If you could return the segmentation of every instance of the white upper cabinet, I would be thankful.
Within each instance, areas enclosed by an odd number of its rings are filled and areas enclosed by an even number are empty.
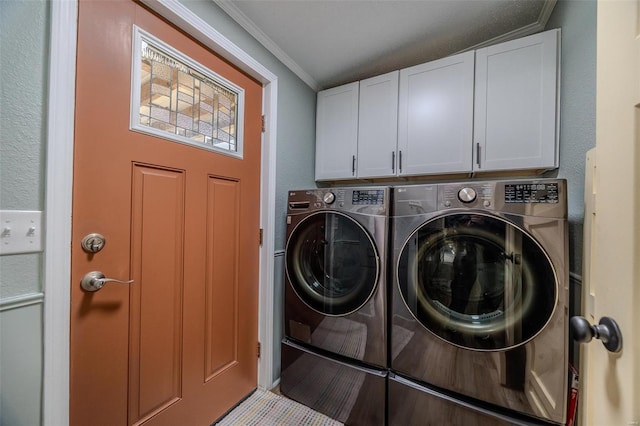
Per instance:
[[[356,157],[357,153],[359,83],[356,82],[319,92],[317,96],[316,139],[316,157],[315,176],[316,180],[350,179],[355,178]]]
[[[474,52],[468,52],[408,68],[400,71],[398,134],[398,157],[399,176],[445,173],[470,172],[472,168],[474,72]]]
[[[395,176],[397,160],[396,152],[397,148],[398,93],[399,70],[389,73],[360,81],[360,92],[358,130],[357,171],[357,178],[369,178]]]
[[[318,93],[316,133],[316,180],[336,180],[454,174],[500,171],[546,170],[558,167],[559,155],[558,131],[559,55],[560,30],[552,30],[523,38],[460,54],[326,90]]]
[[[476,55],[474,141],[477,145],[474,151],[474,168],[479,171],[534,169],[548,169],[558,167],[557,119],[558,91],[558,50],[560,30],[553,30],[477,50]]]

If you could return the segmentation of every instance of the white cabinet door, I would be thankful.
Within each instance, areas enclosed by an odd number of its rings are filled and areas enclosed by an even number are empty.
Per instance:
[[[474,69],[474,52],[464,53],[401,70],[400,75],[398,131],[399,176],[441,173],[471,172],[472,167],[472,153]]]
[[[389,73],[360,81],[360,93],[358,131],[357,178],[368,178],[395,176],[396,170],[398,92],[399,70]]]
[[[554,168],[558,166],[557,121],[557,82],[559,30],[553,30],[500,44],[476,50],[476,86],[474,136],[476,145],[474,163],[476,170],[482,171],[516,169],[537,169]]]
[[[357,146],[359,82],[356,82],[319,92],[317,98],[316,145],[315,179],[320,180],[349,179],[355,177]]]

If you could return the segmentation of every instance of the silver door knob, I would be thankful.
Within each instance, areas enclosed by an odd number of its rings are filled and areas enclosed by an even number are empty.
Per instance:
[[[83,278],[81,282],[81,286],[85,291],[94,292],[99,290],[108,282],[114,282],[124,284],[129,284],[134,282],[134,280],[124,281],[110,278],[106,278],[104,274],[98,271],[93,271],[86,274]]]
[[[579,343],[585,343],[589,342],[594,338],[601,340],[606,349],[615,353],[622,351],[622,336],[621,331],[616,321],[609,317],[602,317],[597,325],[591,325],[586,318],[579,316],[575,316],[570,319],[571,329],[573,333],[573,339]]]

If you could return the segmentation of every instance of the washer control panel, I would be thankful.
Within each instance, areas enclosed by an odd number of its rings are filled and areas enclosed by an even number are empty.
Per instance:
[[[332,192],[326,192],[323,196],[323,201],[327,204],[332,204],[335,200],[335,194]]]
[[[300,190],[289,191],[288,204],[288,213],[295,214],[316,210],[328,209],[332,210],[349,211],[375,215],[381,215],[388,214],[388,206],[390,194],[390,187],[362,187],[358,188],[332,188]]]
[[[385,202],[385,191],[382,189],[366,189],[362,190],[354,190],[352,193],[352,205],[383,205]]]
[[[477,198],[477,194],[475,190],[473,188],[469,187],[465,187],[465,188],[460,189],[458,193],[458,199],[464,203],[468,203],[472,202]]]

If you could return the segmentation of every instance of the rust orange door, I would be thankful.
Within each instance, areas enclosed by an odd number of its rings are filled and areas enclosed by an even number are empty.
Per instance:
[[[74,168],[71,315],[70,416],[72,425],[208,425],[257,387],[258,249],[262,86],[137,3],[130,1],[82,1],[79,10]],[[135,25],[244,90],[244,142],[242,158],[129,130],[132,68],[132,32]],[[122,281],[134,280],[131,284],[108,282],[98,291],[83,291],[80,282],[92,270]],[[91,254],[80,245],[85,236],[96,232],[105,237],[105,246],[99,251]]]

